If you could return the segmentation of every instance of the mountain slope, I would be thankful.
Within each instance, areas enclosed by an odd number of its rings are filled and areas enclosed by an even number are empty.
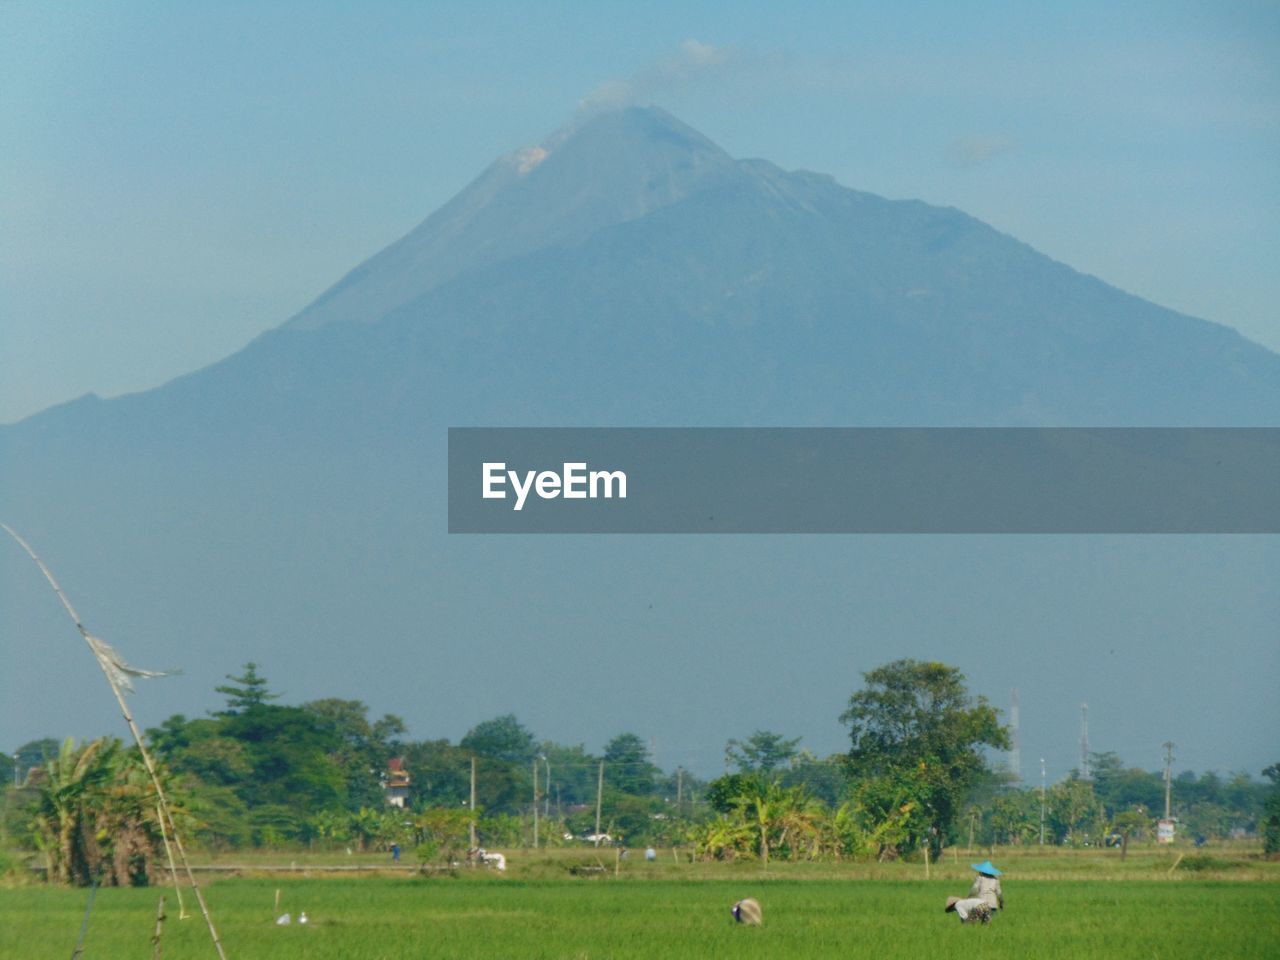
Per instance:
[[[232,358],[148,394],[64,408],[8,432],[45,434],[58,422],[144,438],[189,439],[198,425],[212,436],[292,432],[309,423],[323,432],[335,417],[358,432],[360,417],[427,416],[442,422],[1248,425],[1280,422],[1280,358],[1226,328],[1168,311],[1073,271],[958,211],[851,191],[818,174],[784,172],[763,161],[736,161],[662,111],[633,109],[600,117],[549,139],[541,162],[521,172],[521,153],[504,158],[420,227],[354,271],[297,317]]]
[[[739,171],[730,157],[704,137],[659,110],[608,113],[584,125],[566,127],[541,144],[499,158],[480,177],[406,236],[351,272],[289,322],[293,327],[314,328],[334,322],[369,322],[459,273],[548,246],[581,241],[603,227],[639,217],[695,193],[709,183],[735,178]]]
[[[807,425],[909,424],[1280,425],[1280,358],[1224,327],[1171,312],[1080,274],[958,211],[859,193],[822,176],[734,159],[660,110],[634,109],[594,117],[498,163],[411,233],[355,270],[295,318],[226,360],[141,395],[70,403],[0,430],[0,514],[44,552],[93,628],[142,664],[182,664],[189,678],[155,686],[148,715],[204,709],[217,678],[254,658],[294,697],[346,695],[407,715],[416,735],[457,735],[484,717],[513,710],[543,733],[566,739],[648,723],[659,739],[706,727],[713,760],[727,738],[757,727],[811,733],[830,728],[858,673],[894,656],[964,657],[978,689],[1022,688],[1025,701],[1057,697],[1076,709],[1078,684],[1111,683],[1118,703],[1150,687],[1153,704],[1187,667],[1206,703],[1266,694],[1275,618],[1260,571],[1280,567],[1270,546],[1218,546],[1192,557],[1133,549],[1095,576],[1089,549],[1001,542],[970,553],[938,542],[675,540],[446,537],[443,459],[447,427],[472,424]],[[100,731],[96,705],[32,694],[33,676],[100,682],[77,664],[82,652],[27,640],[62,635],[23,556],[0,555],[0,608],[11,670],[0,684],[0,726],[35,734]],[[634,681],[605,702],[580,695],[598,684],[600,663]],[[1180,638],[1217,656],[1166,663],[1163,646]],[[1264,665],[1248,677],[1217,675],[1228,661]],[[776,700],[790,705],[777,717],[752,713],[751,704]],[[736,698],[706,701],[707,675]],[[1070,664],[1046,637],[1073,638]],[[652,690],[673,705],[655,720]],[[1205,739],[1231,740],[1206,718]],[[1032,638],[1012,656],[1008,636]]]

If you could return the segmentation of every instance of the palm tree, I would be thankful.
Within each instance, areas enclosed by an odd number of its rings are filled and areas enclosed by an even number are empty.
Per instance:
[[[350,836],[351,815],[345,811],[338,811],[325,809],[318,812],[309,819],[309,826],[315,837],[321,841],[323,847],[331,847],[334,842],[347,840]]]
[[[381,834],[383,825],[383,816],[382,811],[367,807],[362,807],[351,817],[351,831],[356,839],[359,851],[363,852],[372,844],[376,844]]]
[[[776,847],[787,849],[789,859],[794,859],[802,853],[811,860],[821,853],[822,827],[826,817],[822,803],[807,793],[802,786],[786,789],[774,805],[774,821],[780,832]]]
[[[68,884],[74,878],[83,882],[83,829],[87,812],[102,801],[102,787],[113,775],[110,760],[111,747],[107,740],[99,739],[78,749],[69,737],[61,746],[58,756],[46,761],[40,779],[35,821],[36,837],[46,856],[49,881]]]
[[[777,782],[756,780],[746,792],[732,799],[734,810],[753,832],[756,846],[764,867],[768,867],[769,847],[769,830],[771,826],[771,803],[778,793]]]
[[[154,788],[135,754],[124,752],[118,739],[101,738],[77,748],[72,740],[65,741],[56,757],[45,762],[39,782],[34,821],[37,843],[46,855],[49,881],[58,883],[121,885],[148,881],[159,855],[162,842],[156,819]]]
[[[692,828],[689,832],[689,840],[693,843],[696,855],[701,858],[732,860],[740,853],[749,852],[753,840],[751,828],[738,816],[723,814]]]
[[[879,853],[879,840],[876,829],[879,825],[870,824],[866,810],[853,801],[846,801],[832,811],[824,823],[824,843],[837,861],[843,856],[858,858],[869,858]]]
[[[771,834],[778,833],[778,846],[784,845],[789,834],[811,834],[815,821],[816,809],[802,787],[784,788],[777,781],[752,778],[746,791],[732,801],[735,809],[754,831],[763,867],[767,868],[770,854]]]

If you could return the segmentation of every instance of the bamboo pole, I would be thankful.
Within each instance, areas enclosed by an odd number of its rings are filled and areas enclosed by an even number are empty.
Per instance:
[[[86,936],[91,912],[98,888],[98,877],[94,876],[92,883],[76,945],[71,956],[71,960],[77,960],[83,955]]]
[[[212,917],[187,859],[167,798],[144,740],[124,698],[120,685],[109,664],[49,569],[25,540],[6,524],[0,523],[1,527],[23,548],[40,569],[88,645],[105,676],[138,748],[148,774],[156,790],[157,800],[172,833],[174,843],[209,930],[212,941],[219,958],[227,960]]]
[[[165,913],[165,896],[160,897],[156,920],[155,930],[152,937],[153,951],[153,960],[161,960],[162,952],[161,940],[163,929],[163,923],[166,918]]]
[[[186,913],[179,881],[165,824],[165,817],[159,804],[157,803],[156,810],[163,843],[170,872],[180,910],[179,920],[189,919]]]

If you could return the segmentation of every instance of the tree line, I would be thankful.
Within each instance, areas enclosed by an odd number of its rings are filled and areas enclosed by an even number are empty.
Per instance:
[[[300,845],[367,850],[407,848],[423,860],[456,858],[473,840],[491,847],[574,843],[598,830],[627,845],[685,846],[695,857],[782,859],[938,856],[945,845],[1040,843],[1089,844],[1147,836],[1163,806],[1162,775],[1125,766],[1113,752],[1093,754],[1090,780],[1076,773],[1044,792],[1017,783],[990,762],[990,753],[1009,748],[1008,732],[987,700],[971,695],[958,668],[902,659],[868,672],[840,718],[850,734],[849,751],[821,758],[799,748],[799,739],[761,730],[726,743],[726,774],[706,782],[683,770],[661,770],[642,737],[626,731],[610,739],[602,753],[538,738],[512,714],[480,722],[459,740],[409,740],[404,722],[394,714],[371,720],[364,702],[331,698],[287,706],[252,662],[217,688],[226,705],[206,717],[173,716],[147,732],[185,836],[211,850]],[[156,878],[163,841],[152,792],[135,750],[105,737],[82,745],[38,741],[1,760],[20,783],[6,791],[3,822],[7,841],[44,854],[52,881],[142,884]],[[1267,769],[1270,787],[1243,774],[1182,773],[1173,781],[1174,811],[1184,835],[1214,838],[1262,832],[1269,850],[1280,849],[1280,764]],[[410,776],[404,808],[387,805],[386,778],[393,757]]]

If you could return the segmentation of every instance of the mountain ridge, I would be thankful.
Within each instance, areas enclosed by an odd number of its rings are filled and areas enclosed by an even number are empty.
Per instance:
[[[853,191],[820,174],[783,171],[764,160],[734,160],[650,112],[596,117],[535,152],[512,153],[393,246],[366,261],[307,309],[327,311],[268,330],[236,354],[140,394],[72,401],[0,429],[0,514],[41,550],[95,628],[139,663],[181,663],[188,677],[147,689],[149,717],[212,707],[215,680],[253,659],[298,698],[342,695],[400,713],[420,732],[460,734],[485,717],[512,711],[552,738],[631,728],[677,743],[692,728],[719,742],[760,726],[810,735],[815,749],[836,749],[835,718],[860,672],[899,656],[962,661],[977,690],[1022,689],[1026,704],[1070,697],[1123,705],[1136,689],[1161,705],[1187,668],[1210,703],[1241,700],[1240,683],[1266,684],[1266,671],[1220,677],[1221,663],[1275,663],[1274,617],[1263,601],[1276,548],[1256,537],[1215,544],[1032,541],[845,538],[467,538],[447,535],[446,430],[465,425],[800,426],[1236,426],[1280,424],[1280,358],[1228,328],[1172,312],[1077,272],[958,210]],[[33,696],[33,677],[99,683],[63,645],[23,643],[67,628],[23,555],[0,555],[0,609],[14,669],[0,673],[0,726],[32,734],[100,731],[102,711],[76,697]],[[735,696],[703,709],[710,674]],[[601,663],[628,677],[598,699]],[[780,689],[796,693],[777,716],[757,712]],[[1205,742],[1231,735],[1205,719]],[[630,167],[603,148],[621,143]],[[655,689],[671,709],[654,714]]]
[[[1154,402],[1126,408],[1117,383],[1114,422],[1126,425],[1280,422],[1280,357],[1224,326],[1160,308],[1070,267],[956,208],[884,198],[840,185],[826,174],[784,170],[764,159],[735,160],[704,136],[657,108],[630,107],[571,122],[533,147],[505,154],[405,236],[357,266],[300,312],[228,358],[152,389],[109,400],[85,397],[26,419],[45,424],[70,418],[119,418],[150,395],[171,396],[235,368],[276,342],[277,331],[314,332],[339,323],[370,325],[414,315],[464,343],[442,347],[452,354],[485,341],[481,327],[508,329],[511,310],[497,305],[486,317],[460,305],[470,297],[481,302],[522,274],[521,302],[542,295],[543,315],[529,318],[553,336],[569,302],[620,268],[619,285],[629,283],[627,256],[649,263],[648,291],[632,289],[633,299],[655,301],[665,313],[649,322],[631,310],[626,321],[643,327],[684,310],[691,331],[715,317],[722,326],[823,324],[836,342],[860,330],[866,350],[930,351],[936,337],[954,340],[932,359],[946,368],[964,356],[993,358],[1041,330],[1043,342],[1029,345],[1003,372],[1030,399],[962,411],[958,423],[1033,423],[1041,406],[1034,381],[1059,375],[1052,363],[1090,349],[1089,362],[1065,362],[1081,378],[1119,362],[1098,346],[1127,351],[1129,376],[1165,335],[1192,336],[1230,388],[1233,378],[1263,382],[1259,401],[1233,404],[1233,412],[1196,411],[1161,388]],[[853,410],[827,410],[844,422],[932,422],[956,406],[944,399],[923,411],[900,398],[859,417]],[[1059,406],[1040,410],[1054,424],[1095,425],[1109,415],[1096,404]],[[526,275],[530,268],[567,275],[552,298]],[[1045,295],[1081,303],[1075,314],[1055,313],[1034,299]],[[618,267],[591,253],[592,242],[628,248],[627,236],[641,248],[615,250]],[[616,308],[597,297],[589,308],[606,323]],[[722,298],[698,287],[698,273],[723,286]],[[445,330],[447,317],[462,314],[472,330]],[[993,291],[984,273],[1014,278]],[[1108,330],[1095,316],[1126,317]],[[917,377],[927,365],[902,360]],[[495,333],[484,346],[501,356]],[[1034,275],[1045,290],[1023,290]],[[1157,411],[1163,403],[1173,420],[1162,420]],[[692,234],[706,249],[689,249]],[[1186,368],[1185,349],[1173,365]],[[671,280],[685,273],[681,290]],[[734,251],[716,259],[718,247]]]

